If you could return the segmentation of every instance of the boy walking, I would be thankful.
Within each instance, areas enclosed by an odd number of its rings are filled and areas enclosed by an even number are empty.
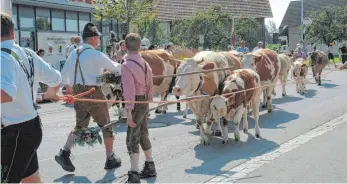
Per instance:
[[[156,177],[156,171],[152,156],[152,147],[149,139],[147,113],[149,109],[149,103],[141,104],[134,104],[128,103],[126,106],[128,127],[126,141],[127,148],[130,156],[131,164],[131,168],[128,174],[128,183],[140,183],[140,178]],[[122,69],[123,96],[126,101],[152,101],[153,89],[152,71],[149,65],[142,59],[140,53],[139,55],[141,44],[141,37],[137,34],[131,33],[125,37],[125,44],[128,51],[123,60]],[[144,152],[146,159],[143,170],[139,173],[138,164],[139,166],[139,144]]]

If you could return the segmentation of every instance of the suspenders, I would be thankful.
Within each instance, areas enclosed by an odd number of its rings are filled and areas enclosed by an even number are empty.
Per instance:
[[[145,62],[145,68],[142,67],[138,62],[131,59],[127,59],[127,61],[130,61],[138,65],[143,71],[145,75],[145,85],[147,93],[150,91],[148,91],[147,82],[147,65]]]

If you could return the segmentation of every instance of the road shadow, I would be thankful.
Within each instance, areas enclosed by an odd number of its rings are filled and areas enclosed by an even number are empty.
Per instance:
[[[293,96],[284,96],[286,97],[279,98],[275,98],[272,100],[272,104],[282,104],[292,102],[296,102],[304,99],[305,98],[301,98]]]
[[[67,174],[63,176],[52,181],[54,182],[71,183],[71,182],[76,183],[92,183],[92,181],[88,178],[85,176],[75,176],[75,174]]]
[[[95,182],[96,183],[109,183],[117,179],[117,177],[115,175],[115,170],[117,169],[110,169],[112,170],[107,170],[107,171],[104,177],[101,179]]]
[[[239,161],[245,160],[244,161],[260,155],[264,154],[267,150],[275,148],[279,146],[278,144],[272,141],[260,138],[261,139],[257,139],[251,134],[247,133],[248,138],[245,142],[241,141],[235,142],[234,139],[229,138],[229,142],[223,145],[221,140],[217,142],[213,140],[210,146],[204,146],[200,144],[194,147],[195,155],[196,159],[202,160],[204,162],[199,166],[194,166],[190,168],[185,169],[185,173],[192,174],[213,175],[213,176],[222,174],[227,173],[222,170],[226,165],[232,161],[241,160]],[[229,134],[229,137],[233,137],[233,134]],[[235,174],[228,171],[226,171],[230,174]],[[230,154],[224,154],[228,152]]]
[[[311,89],[307,89],[306,92],[301,96],[304,96],[306,98],[312,98],[316,96],[317,94],[317,90]]]
[[[325,88],[330,88],[328,89],[332,88],[335,88],[339,86],[339,85],[334,84],[330,83],[322,83],[321,86]]]
[[[275,111],[271,113],[267,113],[260,115],[259,116],[259,120],[260,132],[262,128],[273,129],[281,129],[284,128],[279,125],[284,124],[297,119],[301,116],[300,115],[295,113],[291,113],[283,110],[281,109],[275,108],[274,107]],[[252,115],[252,113],[249,113],[248,118],[249,129],[253,129],[255,127],[255,123]],[[240,126],[240,130],[242,129],[243,125],[243,120],[241,120]]]

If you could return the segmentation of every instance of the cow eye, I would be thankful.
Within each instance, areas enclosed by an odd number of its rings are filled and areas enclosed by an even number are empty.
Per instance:
[[[216,106],[214,105],[213,105],[215,110],[217,110]]]

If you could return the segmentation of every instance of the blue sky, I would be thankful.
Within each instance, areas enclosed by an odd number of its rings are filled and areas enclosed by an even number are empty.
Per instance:
[[[279,25],[280,27],[281,22],[289,4],[291,0],[269,0],[270,2],[271,7],[273,15],[273,18],[269,19],[265,19],[265,22],[267,25],[269,20],[274,20],[278,29]]]

